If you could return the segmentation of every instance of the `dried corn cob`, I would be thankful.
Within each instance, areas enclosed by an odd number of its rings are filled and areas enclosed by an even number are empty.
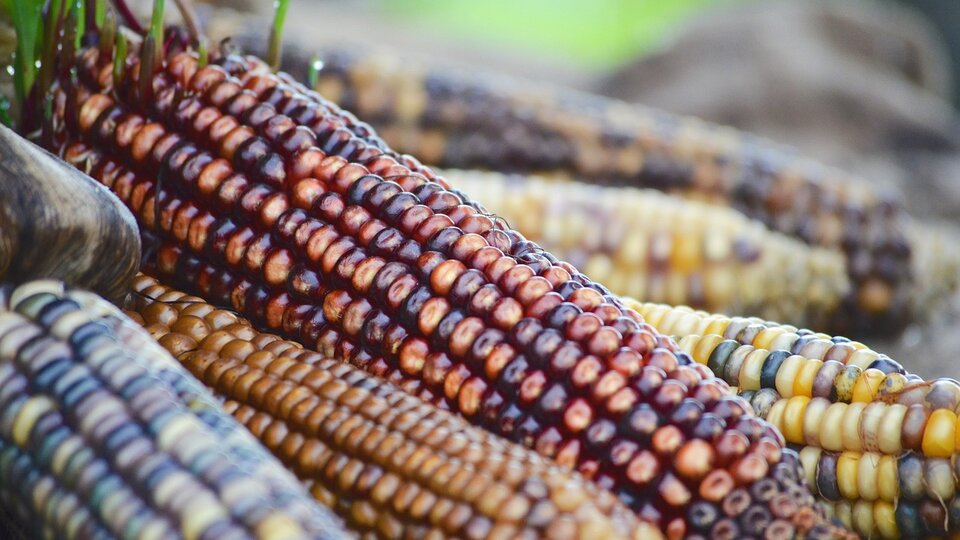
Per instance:
[[[62,284],[41,280],[14,288],[0,286],[0,500],[33,538],[346,538],[335,517],[311,500],[306,492],[255,440],[225,414],[207,392],[140,328],[123,317],[116,309],[90,293],[65,289]]]
[[[237,316],[157,284],[153,279],[142,275],[135,285],[129,315],[148,327],[153,336],[214,391],[228,399],[226,408],[305,481],[314,482],[314,493],[362,532],[372,531],[384,537],[425,537],[429,532],[447,537],[561,537],[604,538],[624,537],[653,538],[661,535],[652,525],[640,523],[613,495],[562,469],[529,450],[500,439],[450,414],[427,406],[387,382],[272,335],[258,332]]]
[[[686,309],[627,301],[661,330],[681,336],[679,346],[737,387],[757,413],[779,429],[789,444],[798,447],[810,488],[818,498],[834,502],[835,516],[864,536],[890,538],[946,535],[960,529],[960,500],[957,491],[960,438],[960,383],[950,379],[925,381],[907,373],[898,363],[855,342],[754,319],[731,318]]]
[[[903,325],[910,318],[911,248],[905,230],[908,220],[895,196],[878,193],[865,181],[798,156],[793,151],[735,130],[603,98],[487,75],[459,72],[455,69],[420,69],[416,63],[389,57],[333,51],[324,53],[317,88],[327,97],[358,113],[379,129],[388,142],[427,161],[449,167],[484,168],[512,172],[558,172],[585,180],[654,188],[681,195],[728,204],[747,215],[810,244],[844,251],[853,288],[833,322],[833,328],[844,333],[882,333]]]
[[[457,179],[457,185],[526,235],[575,265],[619,294],[672,304],[688,304],[718,312],[757,313],[768,318],[809,325],[825,324],[849,288],[844,259],[840,253],[809,246],[781,234],[768,231],[763,224],[748,219],[732,209],[673,198],[652,190],[592,186],[575,182],[558,182],[539,177],[525,177],[479,172],[451,171],[446,174]]]
[[[55,137],[65,157],[111,187],[135,212],[144,230],[162,237],[156,269],[165,278],[218,300],[230,300],[236,309],[328,355],[344,358],[375,373],[393,370],[418,381],[471,421],[537,449],[614,490],[628,504],[673,536],[701,531],[736,535],[738,519],[749,526],[775,518],[770,500],[804,494],[794,454],[781,452],[780,435],[748,414],[749,406],[690,360],[601,287],[434,182],[410,171],[416,160],[392,158],[346,129],[328,127],[343,118],[330,116],[316,102],[291,94],[270,105],[219,66],[198,67],[196,58],[186,53],[167,59],[158,73],[139,81],[140,63],[129,58],[122,83],[111,89],[110,62],[86,48],[76,65],[80,84],[59,77],[54,116],[72,118]],[[813,536],[837,534],[806,499],[791,519],[798,533]],[[278,76],[256,73],[243,84],[264,94],[284,84]],[[294,117],[282,114],[296,101]]]

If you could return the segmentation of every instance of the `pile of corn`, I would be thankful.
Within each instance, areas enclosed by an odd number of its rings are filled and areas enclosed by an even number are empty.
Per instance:
[[[329,57],[316,93],[256,58],[224,50],[200,52],[163,33],[161,8],[149,32],[133,40],[128,32],[59,37],[39,79],[50,85],[47,106],[26,125],[43,145],[111,190],[135,216],[143,239],[144,270],[126,301],[129,318],[90,294],[49,282],[0,289],[0,514],[31,535],[60,538],[337,538],[349,535],[382,538],[845,538],[947,536],[960,531],[960,502],[957,498],[960,382],[922,380],[861,343],[767,321],[783,317],[821,326],[883,329],[899,326],[953,289],[960,260],[948,232],[933,234],[856,180],[837,185],[838,174],[731,131],[584,96],[401,69],[346,57]],[[388,146],[395,139],[414,145],[425,159],[451,165],[566,174],[590,181],[630,184],[616,187],[452,170],[449,182],[421,162]],[[757,313],[763,318],[728,317],[657,302]],[[384,125],[387,142],[330,96]],[[699,200],[680,200],[641,188],[655,188]]]
[[[826,327],[845,333],[884,335],[931,311],[931,304],[915,302],[918,297],[937,301],[937,295],[924,292],[957,285],[957,240],[949,241],[951,273],[939,274],[937,283],[922,279],[917,253],[927,235],[910,234],[913,225],[895,194],[881,194],[869,182],[801,157],[791,150],[729,128],[598,97],[507,78],[441,67],[431,68],[386,54],[336,50],[320,53],[323,64],[316,87],[323,95],[356,112],[377,127],[386,141],[431,163],[449,167],[524,173],[547,173],[552,177],[659,190],[681,197],[729,207],[799,241],[843,254],[849,287],[840,302],[817,306],[812,318],[804,311],[788,313],[787,320],[800,325],[829,323]],[[686,303],[712,309],[700,291],[692,291]],[[643,266],[629,270],[643,272]]]
[[[750,405],[622,304],[622,300],[454,192],[434,173],[411,157],[396,155],[366,126],[331,103],[276,74],[257,58],[217,55],[205,67],[193,53],[169,53],[158,63],[142,51],[117,63],[110,49],[89,47],[79,50],[72,77],[56,77],[50,147],[109,187],[132,211],[157,252],[150,267],[161,280],[235,308],[262,328],[281,332],[326,356],[340,358],[454,411],[474,424],[531,448],[612,491],[641,518],[671,536],[761,537],[767,529],[814,538],[844,536],[828,521],[805,487],[796,454],[784,449],[781,434],[751,414]],[[250,423],[253,412],[242,408],[241,419]]]

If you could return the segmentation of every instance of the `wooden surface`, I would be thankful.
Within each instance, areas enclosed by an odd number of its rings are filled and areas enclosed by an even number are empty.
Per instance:
[[[41,278],[57,278],[71,285],[91,290],[112,299],[119,299],[128,289],[139,266],[140,242],[135,219],[118,199],[99,183],[24,139],[6,127],[0,125],[0,280],[18,282]]]

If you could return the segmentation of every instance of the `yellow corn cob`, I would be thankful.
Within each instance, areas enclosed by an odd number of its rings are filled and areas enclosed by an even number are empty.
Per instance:
[[[167,538],[202,539],[229,538],[295,539],[348,538],[336,517],[315,502],[289,473],[217,405],[212,396],[140,328],[122,315],[116,308],[90,293],[67,289],[59,282],[37,281],[16,287],[0,286],[0,505],[31,538]]]
[[[355,529],[384,537],[525,536],[552,538],[655,538],[661,535],[652,525],[639,522],[614,496],[528,450],[487,433],[446,412],[427,405],[386,382],[273,335],[257,332],[246,321],[195,298],[158,285],[156,281],[142,275],[135,284],[131,316],[142,322],[185,367],[227,400],[225,408],[303,480],[311,483],[314,496],[337,510]]]
[[[594,186],[576,182],[554,181],[541,177],[465,171],[448,171],[447,176],[456,179],[457,188],[470,194],[518,230],[620,294],[670,304],[688,304],[713,311],[758,314],[766,318],[789,321],[801,325],[824,324],[850,289],[842,253],[811,247],[777,232],[728,208],[674,198],[653,190]]]

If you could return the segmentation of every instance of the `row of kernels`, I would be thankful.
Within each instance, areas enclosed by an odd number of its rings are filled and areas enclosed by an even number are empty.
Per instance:
[[[809,484],[817,495],[831,502],[852,505],[860,503],[884,503],[896,512],[897,526],[905,537],[915,537],[919,531],[938,536],[955,527],[954,523],[960,516],[960,499],[956,494],[957,478],[956,459],[923,458],[912,454],[905,454],[899,457],[870,453],[844,452],[837,454],[806,446],[800,454]],[[863,534],[868,527],[854,526]]]
[[[781,324],[755,317],[733,317],[696,310],[686,306],[676,306],[626,299],[627,304],[641,314],[647,322],[663,333],[681,338],[690,335],[703,335],[715,334],[742,344],[770,350],[785,350],[809,358],[838,361],[846,365],[852,365],[865,369],[876,362],[885,365],[885,371],[899,371],[903,368],[890,358],[869,349],[864,344],[841,337],[799,329],[794,326]]]
[[[865,451],[896,455],[911,451],[929,457],[951,458],[960,448],[960,428],[957,414],[947,409],[931,409],[919,404],[906,405],[881,401],[848,403],[834,402],[822,397],[795,396],[781,399],[771,392],[760,391],[747,396],[758,414],[783,432],[788,443],[813,446],[831,451]]]
[[[744,391],[774,388],[784,397],[803,395],[811,397],[828,397],[831,401],[854,402],[869,402],[879,399],[889,400],[896,399],[908,403],[928,395],[914,396],[903,391],[927,386],[911,381],[911,377],[898,371],[886,371],[894,368],[881,359],[873,362],[864,370],[854,365],[845,365],[835,360],[824,361],[781,350],[770,351],[723,338],[715,334],[700,336],[691,334],[679,339],[678,344],[699,363],[705,364],[720,377]],[[925,402],[942,403],[942,407],[956,408],[960,401],[948,399],[947,394],[960,399],[960,385],[949,386],[947,382],[939,382],[940,390],[932,399]]]
[[[669,501],[674,501],[672,504],[681,502],[685,499],[676,499],[673,497],[683,493],[689,493],[688,488],[678,489],[683,485],[676,482],[676,478],[670,474],[666,474],[665,476],[659,477],[657,471],[660,469],[654,469],[654,476],[648,477],[642,474],[642,468],[636,468],[631,465],[635,462],[638,466],[645,462],[641,458],[648,453],[640,452],[634,459],[630,461],[631,466],[627,466],[627,478],[631,479],[631,482],[638,482],[638,485],[647,485],[648,482],[655,481],[659,486],[657,494],[658,493]],[[578,452],[589,450],[592,448],[601,448],[605,446],[602,442],[600,446],[598,446],[598,442],[589,442],[593,440],[599,440],[594,438],[601,436],[605,437],[603,430],[583,430],[581,431],[587,438],[587,445],[583,447],[583,450],[578,450]],[[597,475],[595,467],[597,462],[591,459],[586,460],[581,462],[579,469],[584,472],[591,475]],[[753,473],[748,467],[741,472],[736,472],[735,477],[742,477],[742,481],[750,481],[749,479],[754,477],[757,472],[764,470],[754,468]],[[676,465],[678,470],[681,474],[686,475],[683,471],[686,470],[683,465],[684,461],[681,457],[686,456],[686,452],[679,452],[677,455],[679,460]],[[668,392],[663,395],[662,399],[659,397],[655,397],[660,394],[654,394],[656,403],[662,402],[665,404],[669,402],[672,403],[673,398],[669,398],[670,393]],[[564,451],[562,449],[557,456],[560,461],[572,465],[578,460],[574,459],[572,462],[564,455]],[[674,444],[668,444],[661,449],[664,455],[679,448]],[[657,434],[662,430],[666,434],[665,428],[673,426],[666,426],[658,430],[655,430],[644,437],[648,436],[658,440],[661,437]],[[673,440],[674,443],[683,441],[682,432],[678,432],[681,436],[681,438],[671,437],[665,438],[663,442],[668,443]],[[731,456],[736,456],[743,455],[742,449],[743,451],[747,447],[737,447],[735,448],[730,448],[735,452]],[[700,437],[697,425],[701,424],[698,422],[693,427],[694,429],[693,434]],[[728,414],[719,409],[716,409],[716,413],[721,415],[721,418],[726,417]],[[640,381],[641,388],[653,388],[646,382]],[[564,415],[564,421],[577,420],[574,417],[566,418],[570,415]],[[689,409],[692,413],[698,409],[688,407],[683,409],[685,410]],[[522,426],[523,422],[516,420],[514,425],[518,425]],[[667,385],[663,388],[666,390],[667,386],[672,390],[677,385],[671,386]],[[653,440],[655,449],[661,447]],[[594,476],[599,481],[604,476]],[[600,485],[606,485],[607,480],[603,480]],[[737,409],[730,409],[730,412],[736,413]],[[179,272],[178,275],[185,276],[184,272]],[[713,433],[714,431],[710,430],[703,433]],[[653,380],[661,380],[662,376],[658,379],[656,376]],[[678,397],[682,397],[684,394],[678,394]],[[627,414],[628,418],[633,416],[631,414]],[[664,399],[669,399],[670,401],[662,401]],[[737,471],[738,470],[735,466],[733,470]],[[642,515],[650,515],[649,512],[645,514]],[[693,461],[697,461],[695,457]],[[623,495],[627,495],[625,491]],[[733,464],[736,465],[736,460]],[[720,497],[723,497],[722,492]],[[656,427],[657,423],[653,425]],[[673,428],[675,432],[677,430]],[[539,450],[541,448],[537,446]],[[653,366],[648,367],[653,368]],[[658,369],[654,371],[659,371]],[[622,465],[626,466],[627,464]]]

